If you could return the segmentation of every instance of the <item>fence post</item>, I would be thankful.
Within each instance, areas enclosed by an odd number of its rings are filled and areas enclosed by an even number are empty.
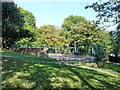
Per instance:
[[[73,54],[76,54],[76,43],[74,43],[74,47],[75,53]]]
[[[93,42],[92,44],[92,57],[93,55]]]
[[[99,45],[99,53],[101,57],[101,45]]]
[[[56,53],[56,43],[55,45],[55,55]]]
[[[60,52],[60,45],[59,47],[59,54]]]
[[[70,55],[70,48],[68,44],[69,53]]]
[[[98,54],[98,48],[96,44],[96,54]]]

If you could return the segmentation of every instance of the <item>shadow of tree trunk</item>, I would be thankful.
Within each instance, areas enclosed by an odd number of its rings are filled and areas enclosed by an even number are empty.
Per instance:
[[[81,79],[83,83],[83,85],[87,85],[89,89],[90,88],[94,90],[96,88],[94,87],[85,79],[83,75],[79,74],[78,72],[73,69],[69,68],[69,70],[79,77],[79,79]]]

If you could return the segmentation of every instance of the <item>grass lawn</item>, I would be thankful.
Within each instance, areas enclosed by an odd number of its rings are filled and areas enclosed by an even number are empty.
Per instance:
[[[32,61],[9,58],[3,57],[2,64],[2,78],[3,76],[2,84],[2,88],[18,88],[16,89],[23,88],[30,88],[38,90],[39,89],[43,88],[80,88],[80,89],[87,88],[95,90],[93,89],[97,88],[102,88],[100,89],[106,88],[112,90],[110,89],[120,88],[120,79],[117,75],[105,73],[93,70],[91,70],[75,67],[63,65],[54,64],[48,63],[44,63]]]
[[[1,54],[2,52],[2,55],[14,56],[18,57],[27,58],[38,60],[51,61],[59,61],[59,60],[47,58],[44,58],[32,55],[26,54],[22,54],[17,52],[9,51],[4,51],[0,52]]]
[[[76,63],[72,63],[75,65],[86,66],[96,68],[102,69],[106,70],[120,73],[120,64],[112,64],[111,62],[107,63],[103,66],[99,67],[95,67],[95,65],[98,65],[94,63],[89,64],[89,65],[78,62]]]

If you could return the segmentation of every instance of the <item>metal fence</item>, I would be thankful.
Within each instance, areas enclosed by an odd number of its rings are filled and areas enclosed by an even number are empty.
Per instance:
[[[92,56],[100,54],[105,54],[104,46],[96,45],[92,44],[92,45],[86,48],[80,48],[80,46],[75,44],[73,45],[75,46],[71,47],[68,45],[67,47],[65,46],[61,47],[56,45],[56,44],[52,47],[47,47],[45,44],[42,46],[41,47],[35,46],[34,47],[29,44],[22,45],[21,43],[21,45],[15,44],[13,44],[11,48],[40,48],[38,49],[43,48],[48,48],[47,53],[62,54],[78,55],[88,55]]]

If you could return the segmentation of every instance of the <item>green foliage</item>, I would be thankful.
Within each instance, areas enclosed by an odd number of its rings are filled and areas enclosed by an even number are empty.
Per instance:
[[[64,19],[64,21],[62,25],[62,29],[63,28],[67,31],[71,31],[73,27],[74,26],[78,23],[83,23],[88,20],[85,19],[85,17],[79,16],[74,16],[72,15]]]
[[[89,22],[87,23],[80,23],[75,26],[74,27],[71,33],[72,35],[72,40],[71,38],[72,43],[77,43],[78,46],[82,49],[90,49],[92,45],[92,44],[104,46],[105,50],[108,51],[111,49],[111,42],[110,38],[111,39],[109,35],[107,34],[109,33],[107,33],[103,30],[95,25],[96,24],[92,24]]]
[[[112,38],[109,34],[109,32],[103,32],[102,35],[103,33],[103,38],[102,42],[104,46],[106,53],[110,53],[113,47],[113,44],[111,40]]]
[[[37,31],[37,44],[40,45],[44,44],[49,47],[52,46],[56,45],[55,44],[59,46],[63,46],[66,45],[66,40],[64,31],[61,29],[56,29],[55,26],[51,25],[43,25],[45,26],[41,26]]]
[[[104,23],[105,22],[113,22],[115,24],[119,23],[120,20],[119,15],[119,11],[120,3],[119,5],[120,1],[119,0],[118,1],[108,2],[110,1],[106,2],[105,2],[101,4],[97,3],[99,2],[93,3],[93,5],[89,5],[85,7],[86,9],[89,8],[93,8],[95,12],[98,12],[98,15],[95,17],[98,17],[98,22],[97,20],[98,24],[102,19]]]
[[[120,48],[120,44],[118,44],[120,40],[119,39],[116,35],[120,33],[117,31],[110,31],[109,34],[112,38],[111,37],[112,44],[112,48],[111,53],[114,53],[117,57],[117,55],[119,52]]]
[[[34,15],[30,12],[21,8],[22,7],[18,7],[19,12],[20,10],[20,15],[25,17],[22,18],[24,22],[23,29],[28,30],[32,33],[34,33],[36,29],[35,24],[35,19]]]
[[[35,25],[35,19],[34,15],[30,12],[21,8],[22,7],[18,7],[19,12],[20,10],[20,15],[25,17],[22,18],[22,19],[24,22],[23,29],[29,31],[29,36],[26,37],[21,39],[20,40],[15,43],[19,45],[22,47],[35,46],[34,42],[36,39],[36,32],[34,32],[38,29],[37,28]]]
[[[70,41],[71,43],[71,35],[72,37],[71,31],[72,31],[74,26],[78,23],[83,23],[87,21],[85,18],[86,17],[78,16],[74,16],[72,15],[64,19],[64,21],[62,25],[62,27],[66,33],[66,38],[68,43],[71,44]]]
[[[3,48],[10,47],[11,47],[12,43],[13,43],[21,38],[27,36],[24,34],[28,34],[28,31],[23,31],[22,25],[23,27],[24,21],[20,18],[23,18],[23,16],[21,16],[19,11],[18,10],[16,5],[12,2],[2,2],[2,33],[3,41],[2,39],[3,47]]]
[[[100,24],[101,20],[103,24],[107,22],[110,24],[113,23],[113,25],[117,24],[117,29],[116,27],[117,31],[116,30],[114,34],[111,34],[116,37],[114,38],[113,39],[115,43],[116,43],[114,47],[114,50],[113,51],[116,56],[118,56],[118,55],[120,52],[120,13],[119,15],[120,11],[119,12],[120,3],[119,5],[120,1],[118,0],[110,2],[109,1],[107,2],[101,3],[103,4],[99,4],[96,2],[97,3],[93,3],[93,5],[89,5],[84,8],[88,9],[86,8],[92,8],[96,11],[94,12],[98,12],[98,16],[97,14],[98,19],[97,23]],[[105,24],[104,26],[106,26]]]
[[[102,35],[103,37],[102,33],[103,31],[99,28],[96,27],[96,25],[89,23],[84,23],[82,24],[80,23],[74,27],[71,33],[72,33],[72,42],[82,44],[86,46],[87,44],[88,46],[91,45],[93,44],[91,43],[98,44],[100,45],[102,41]]]
[[[34,41],[36,37],[35,36],[35,29],[36,31],[35,22],[35,18],[32,13],[27,11],[28,10],[23,10],[23,9],[14,4],[14,2],[2,2],[2,28],[3,44],[3,48],[7,48],[6,47],[10,48],[12,44],[16,42],[17,41],[18,41],[22,38],[28,37],[32,37],[31,41]]]
[[[29,40],[31,41],[35,41],[36,39],[36,33],[37,27],[35,25],[35,19],[34,15],[30,12],[21,8],[22,7],[18,7],[19,12],[20,10],[20,15],[25,17],[22,18],[24,22],[23,28],[24,30],[28,30],[31,38],[33,38]]]

